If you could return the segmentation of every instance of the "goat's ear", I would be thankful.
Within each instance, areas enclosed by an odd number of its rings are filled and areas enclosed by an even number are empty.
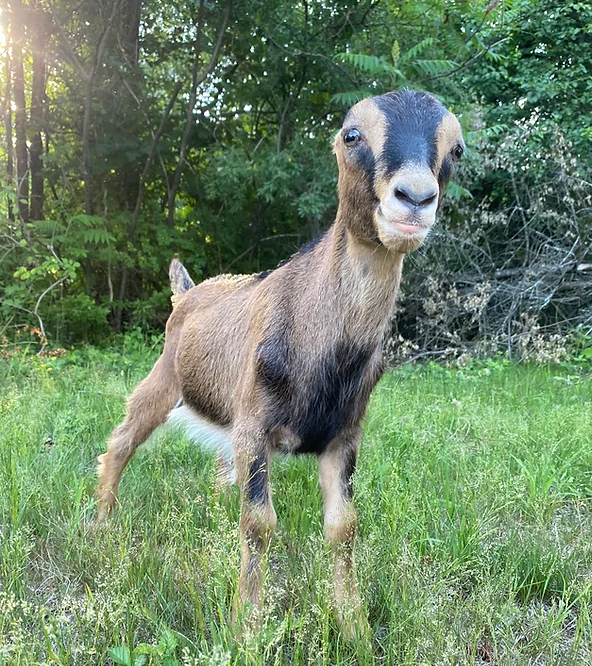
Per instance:
[[[195,284],[187,271],[176,256],[172,261],[169,268],[169,277],[172,294],[171,298],[173,306],[174,307],[185,293],[195,286]]]

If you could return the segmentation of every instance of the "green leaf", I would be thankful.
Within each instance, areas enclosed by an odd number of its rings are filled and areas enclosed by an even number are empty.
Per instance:
[[[124,646],[116,646],[118,647],[113,647],[108,650],[109,657],[117,664],[120,664],[124,666],[134,666],[129,648]]]
[[[169,650],[173,651],[176,649],[178,642],[176,637],[173,632],[169,629],[163,630],[161,640],[164,641]]]
[[[72,222],[77,222],[86,227],[91,227],[104,226],[105,221],[102,217],[98,216],[82,214],[77,214],[79,215],[75,215],[71,218]]]
[[[430,76],[447,73],[456,67],[456,62],[449,60],[423,60],[419,59],[414,61],[412,64],[423,72]]]
[[[399,63],[406,63],[420,55],[423,51],[429,47],[433,46],[435,41],[433,37],[427,37],[414,46],[409,49],[403,54],[399,58]]]
[[[459,200],[463,198],[468,198],[472,199],[473,197],[470,191],[464,188],[453,181],[450,181],[447,185],[445,191],[446,195],[455,200]]]
[[[362,90],[355,91],[345,92],[335,94],[331,97],[331,101],[346,106],[351,106],[367,96],[367,92]]]
[[[371,74],[377,74],[387,72],[393,72],[394,68],[383,58],[369,55],[349,53],[341,53],[338,57],[352,65],[363,72]]]
[[[394,65],[397,65],[398,62],[401,54],[400,53],[400,46],[397,40],[395,40],[392,46],[391,53],[392,60]]]

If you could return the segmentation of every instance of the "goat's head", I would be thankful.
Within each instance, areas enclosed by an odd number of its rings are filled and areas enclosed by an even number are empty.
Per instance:
[[[464,144],[458,120],[432,95],[420,92],[400,91],[364,100],[353,106],[335,140],[335,147],[339,168],[339,186],[340,202],[346,223],[353,234],[358,237],[381,242],[387,249],[397,252],[407,252],[418,248],[433,225],[444,187],[452,175],[454,163],[463,154]]]

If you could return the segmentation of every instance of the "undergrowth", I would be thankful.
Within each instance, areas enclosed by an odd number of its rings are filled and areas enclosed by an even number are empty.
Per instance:
[[[585,366],[516,366],[502,359],[448,368],[433,365],[400,367],[386,375],[372,396],[355,485],[359,527],[356,555],[360,588],[372,629],[372,645],[343,643],[331,612],[329,555],[324,544],[316,464],[313,458],[276,459],[271,473],[279,524],[269,554],[264,625],[260,635],[236,637],[228,619],[237,584],[238,555],[237,538],[238,500],[235,488],[224,498],[214,492],[214,461],[192,444],[164,430],[140,449],[123,476],[118,515],[106,528],[94,525],[95,458],[103,449],[110,430],[122,416],[126,396],[149,369],[159,349],[160,338],[148,342],[128,341],[125,350],[87,350],[52,357],[11,355],[0,363],[0,664],[128,664],[132,665],[325,664],[443,665],[447,664],[562,665],[591,663],[592,647],[590,611],[592,580],[592,390]]]

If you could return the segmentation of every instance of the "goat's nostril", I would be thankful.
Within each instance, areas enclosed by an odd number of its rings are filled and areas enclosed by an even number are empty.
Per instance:
[[[419,205],[428,205],[435,201],[438,195],[438,194],[437,190],[436,192],[432,192],[430,193],[421,200],[420,199]]]
[[[400,200],[407,203],[414,205],[415,203],[410,192],[405,188],[403,186],[395,187],[395,197]]]
[[[412,187],[402,184],[400,184],[395,187],[394,194],[397,199],[409,205],[416,207],[425,206],[430,204],[435,201],[438,195],[438,191],[436,189],[432,189],[420,191],[415,191]]]

